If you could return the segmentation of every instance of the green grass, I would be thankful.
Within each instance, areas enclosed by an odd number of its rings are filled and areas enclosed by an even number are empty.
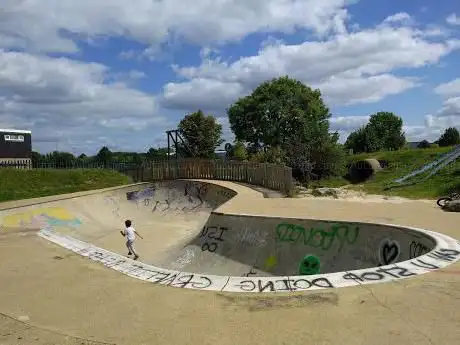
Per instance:
[[[448,151],[452,150],[452,146],[445,148],[411,149],[396,151],[378,152],[370,154],[361,154],[350,157],[349,163],[369,158],[373,158],[387,161],[389,166],[376,174],[374,178],[362,184],[349,186],[352,189],[360,189],[368,193],[375,194],[398,196],[415,199],[425,198],[432,199],[448,193],[453,190],[460,190],[460,160],[453,162],[426,180],[413,185],[395,188],[388,190],[384,189],[395,180],[432,161]],[[312,185],[315,187],[337,187],[351,184],[345,178],[338,178],[317,181]],[[414,179],[419,180],[427,175],[426,174]]]
[[[131,179],[127,176],[111,170],[93,169],[56,170],[52,169],[34,169],[30,170],[10,169],[0,169],[0,202],[40,197],[61,194],[105,188],[132,183]]]

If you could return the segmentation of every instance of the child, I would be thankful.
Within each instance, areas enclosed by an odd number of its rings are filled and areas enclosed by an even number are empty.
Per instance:
[[[120,233],[127,238],[126,246],[127,246],[129,252],[128,255],[134,254],[134,260],[137,260],[139,257],[134,248],[134,241],[136,237],[136,233],[142,240],[144,238],[132,227],[132,223],[131,220],[126,220],[125,223],[125,230],[120,230]]]

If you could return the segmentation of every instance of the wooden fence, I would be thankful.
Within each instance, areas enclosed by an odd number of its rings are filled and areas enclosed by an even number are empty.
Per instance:
[[[220,160],[172,160],[168,162],[154,162],[150,168],[148,168],[147,176],[151,175],[153,180],[166,180],[182,178],[222,180],[241,182],[264,187],[286,193],[290,193],[294,187],[292,176],[292,169],[285,166],[263,163],[256,163]],[[144,180],[146,177],[144,172]]]
[[[115,170],[132,177],[135,182],[142,182],[163,180],[184,179],[204,179],[234,181],[256,185],[275,190],[288,194],[293,190],[294,186],[292,175],[292,169],[285,166],[263,163],[241,162],[236,161],[192,159],[172,160],[167,161],[157,162],[147,161],[139,164],[116,162],[105,164],[94,162],[90,164],[64,164],[64,162],[50,162],[35,164],[31,165],[30,160],[26,161],[8,161],[0,162],[0,168],[35,169],[90,169],[99,168]]]

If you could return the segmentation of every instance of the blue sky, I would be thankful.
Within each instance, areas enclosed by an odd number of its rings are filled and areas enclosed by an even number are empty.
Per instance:
[[[195,0],[192,7],[179,0],[143,1],[102,0],[98,1],[4,0],[0,23],[0,128],[31,129],[34,149],[43,152],[55,150],[92,154],[105,145],[113,150],[138,151],[165,145],[165,130],[175,128],[183,116],[200,108],[215,115],[223,125],[226,140],[233,140],[224,110],[238,98],[246,95],[262,81],[286,74],[320,90],[332,113],[331,128],[340,132],[342,142],[350,132],[366,122],[369,115],[378,111],[391,111],[404,118],[407,140],[435,139],[449,126],[460,126],[460,5],[448,0],[429,1],[311,0],[215,0]]]

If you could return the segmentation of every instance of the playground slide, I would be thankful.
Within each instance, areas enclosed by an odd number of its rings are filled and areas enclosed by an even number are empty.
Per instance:
[[[432,176],[438,171],[450,163],[457,159],[460,155],[460,145],[457,145],[454,149],[448,152],[443,155],[438,159],[423,166],[419,169],[415,170],[412,172],[400,178],[395,180],[394,182],[399,184],[412,177],[423,173],[428,171],[432,168],[431,172],[424,178],[426,179]]]

